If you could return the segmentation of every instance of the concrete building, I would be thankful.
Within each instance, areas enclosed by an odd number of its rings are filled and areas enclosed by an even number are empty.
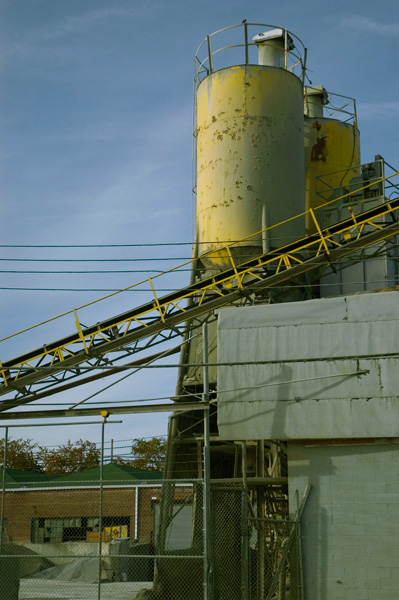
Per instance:
[[[285,440],[287,447],[289,506],[291,515],[295,514],[297,492],[300,498],[308,485],[310,489],[302,517],[302,546],[305,598],[330,600],[346,598],[392,600],[399,592],[399,527],[395,521],[399,511],[399,405],[398,401],[399,331],[399,290],[302,302],[220,310],[218,321],[218,350],[220,363],[236,365],[218,367],[218,422],[220,438],[248,440],[275,439]]]

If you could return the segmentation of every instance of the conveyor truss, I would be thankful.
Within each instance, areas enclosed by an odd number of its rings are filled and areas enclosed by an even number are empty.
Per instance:
[[[69,314],[75,318],[76,331],[67,336],[0,363],[0,395],[13,394],[0,403],[0,412],[28,403],[61,390],[70,379],[77,378],[76,382],[68,386],[79,385],[95,378],[93,375],[82,380],[82,376],[96,368],[112,368],[115,362],[183,334],[183,325],[220,307],[267,290],[289,284],[305,273],[330,266],[343,257],[399,235],[399,198],[391,199],[358,214],[348,203],[347,218],[322,230],[318,211],[328,204],[342,200],[343,196],[331,202],[309,211],[315,225],[316,233],[290,243],[278,249],[266,252],[237,265],[230,250],[247,242],[249,238],[223,246],[209,254],[217,266],[217,257],[222,253],[229,259],[229,267],[203,279],[193,279],[191,284],[162,296],[155,290],[166,277],[189,265],[194,270],[197,258],[147,280],[153,295],[149,301],[125,312],[87,327],[80,324],[78,308],[43,322],[48,323]],[[4,342],[42,325],[41,323],[0,340]],[[154,359],[153,355],[121,366],[126,368]],[[134,290],[141,282],[120,291]],[[285,223],[281,223],[265,230],[277,228]],[[293,218],[304,219],[305,213]]]

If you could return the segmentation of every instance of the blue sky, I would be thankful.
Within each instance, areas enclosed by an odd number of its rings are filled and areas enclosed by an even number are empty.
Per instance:
[[[207,33],[243,21],[285,26],[300,38],[308,49],[308,74],[314,85],[322,84],[331,91],[357,98],[363,162],[368,162],[378,153],[398,169],[397,120],[399,116],[399,91],[397,59],[399,52],[399,8],[395,0],[369,1],[284,1],[279,3],[224,1],[217,2],[113,0],[0,0],[0,133],[2,245],[148,244],[192,241],[192,148],[193,54]],[[102,296],[102,292],[40,291],[1,289],[1,335],[6,335]],[[0,273],[0,288],[41,288],[118,289],[145,278],[145,273],[77,274]],[[39,249],[1,248],[1,258],[84,259],[189,257],[189,245],[175,248],[153,248]],[[129,384],[113,387],[112,400],[174,394],[175,373],[145,372]],[[1,261],[0,270],[164,269],[166,262],[138,263],[31,263]],[[124,423],[108,430],[115,439],[139,437],[166,433],[166,418],[161,416],[123,417]],[[0,346],[0,359],[4,360],[72,330],[67,321]],[[88,325],[143,301],[138,292],[109,301],[103,313],[86,310],[83,321]],[[97,432],[79,427],[76,434],[71,430],[36,430],[28,434],[42,443],[57,443],[68,439],[97,436]],[[80,400],[91,392],[78,388],[72,399]]]

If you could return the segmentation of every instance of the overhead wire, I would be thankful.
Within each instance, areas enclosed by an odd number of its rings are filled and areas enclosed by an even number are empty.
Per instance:
[[[145,258],[116,258],[94,259],[57,259],[53,258],[49,259],[23,258],[0,258],[0,261],[13,262],[145,262],[181,260],[190,260],[191,257],[167,257]]]
[[[285,385],[290,385],[296,383],[312,382],[322,380],[343,377],[341,378],[358,376],[368,374],[369,370],[364,369],[351,372],[340,373],[294,380],[281,381],[258,384],[242,387],[238,387],[219,390],[215,392],[219,396],[220,394],[259,389],[260,388],[275,387]],[[115,404],[119,405],[124,404],[130,404],[143,403],[175,399],[192,398],[202,399],[202,393],[193,393],[178,395],[173,395],[162,397],[145,398],[125,400],[115,400],[88,402],[86,401],[112,386],[107,386],[95,394],[72,406],[71,409],[83,403],[87,406],[111,406]],[[34,406],[69,406],[71,402],[63,402],[61,403],[55,402],[53,403],[35,403]],[[178,403],[171,401],[171,410],[178,408]],[[213,404],[217,402],[217,397],[209,401]],[[114,385],[122,380],[119,380],[111,385]]]
[[[60,275],[69,274],[96,274],[129,273],[155,273],[160,274],[165,273],[163,269],[143,269],[139,270],[87,270],[61,271],[39,270],[0,270],[0,273],[9,274],[62,274]],[[175,272],[191,271],[191,269],[183,268],[176,268]]]
[[[111,292],[118,291],[118,288],[43,288],[21,287],[0,287],[0,290],[9,291],[36,291],[73,292]],[[141,292],[148,293],[152,292],[151,288],[141,288],[137,289],[127,289],[121,291],[128,293]],[[310,285],[315,285],[312,283],[304,284],[294,284],[287,286],[283,286],[289,289],[303,289]],[[326,288],[336,286],[338,282],[328,283],[319,283],[316,284],[321,288]],[[172,292],[176,291],[176,288],[156,288],[156,292]],[[388,285],[388,283],[384,283],[382,280],[367,281],[368,284]],[[345,284],[362,284],[362,282],[357,279],[349,281],[345,280]],[[251,285],[247,285],[246,290],[251,292]],[[397,279],[395,275],[388,277],[391,279]],[[7,338],[3,338],[2,342]],[[390,285],[397,285],[396,283]],[[60,316],[66,316],[65,315],[58,315]]]

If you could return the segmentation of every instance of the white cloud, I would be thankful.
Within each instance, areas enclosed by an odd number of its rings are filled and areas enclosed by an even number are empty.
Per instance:
[[[111,19],[118,20],[122,23],[139,15],[143,18],[142,14],[145,10],[149,12],[153,10],[152,3],[148,3],[125,7],[117,6],[111,6],[89,10],[76,15],[65,15],[52,22],[48,22],[44,25],[31,30],[22,37],[14,39],[6,37],[1,46],[2,63],[14,56],[19,56],[25,60],[32,59],[43,49],[47,57],[49,43],[53,44],[52,52],[62,56],[79,57],[81,49],[71,46],[69,41],[72,35],[82,36],[88,34],[93,28],[104,23],[108,26]],[[69,42],[68,47],[58,48],[56,44],[61,43],[65,39]],[[85,49],[86,55],[89,50]]]
[[[383,35],[399,35],[399,22],[386,23],[382,23],[364,16],[353,15],[341,17],[340,26],[343,27],[364,32],[373,33]]]
[[[390,120],[394,117],[399,115],[399,101],[393,101],[389,102],[359,102],[357,105],[357,111],[359,118],[364,120],[369,119],[385,118]]]

